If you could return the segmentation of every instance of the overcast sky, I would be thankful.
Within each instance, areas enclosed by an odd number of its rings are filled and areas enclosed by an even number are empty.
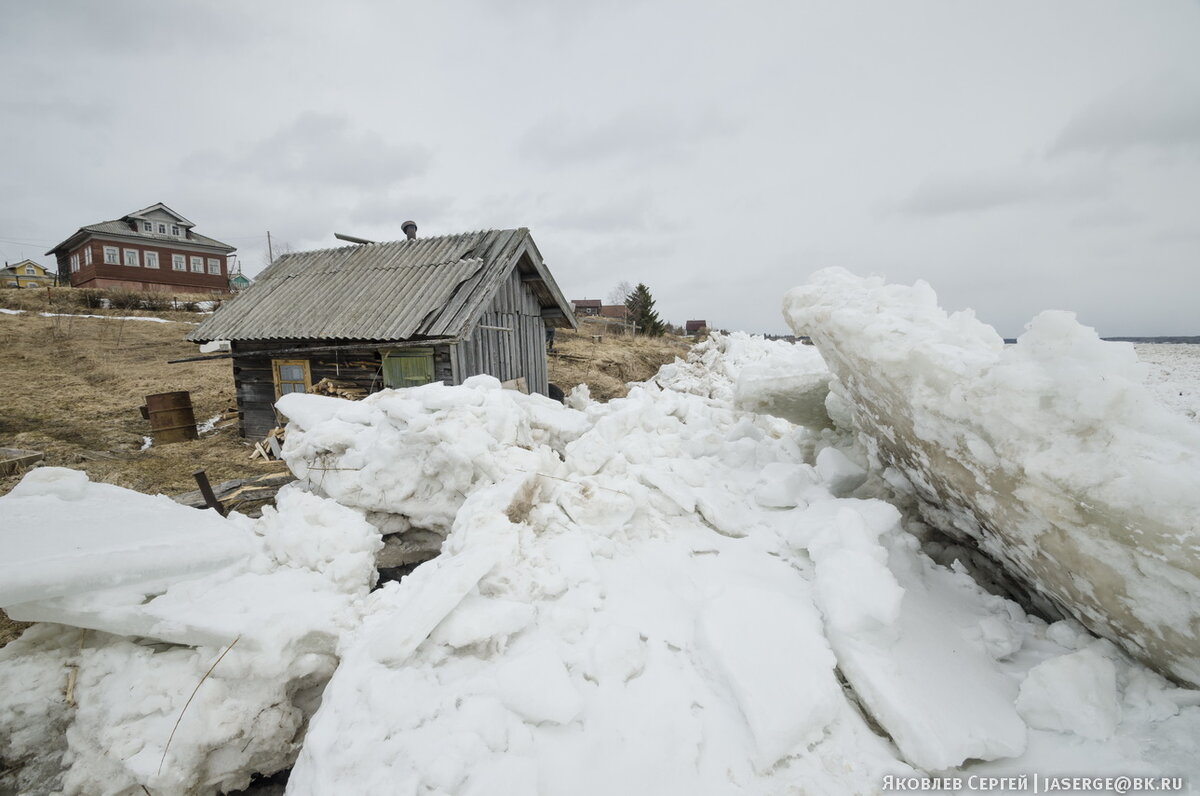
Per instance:
[[[1200,334],[1200,3],[1195,0],[976,2],[666,2],[500,1],[172,3],[166,2],[7,2],[1,12],[0,254],[52,264],[43,253],[84,224],[111,219],[160,201],[195,222],[197,231],[235,245],[247,275],[265,267],[267,230],[278,247],[300,250],[336,245],[335,230],[382,241],[401,238],[400,222],[413,218],[424,236],[527,225],[567,298],[605,298],[619,281],[646,282],[664,319],[758,332],[786,332],[779,308],[784,292],[824,266],[836,265],[906,283],[926,279],[949,310],[969,308],[1010,337],[1041,309],[1070,309],[1105,335]]]

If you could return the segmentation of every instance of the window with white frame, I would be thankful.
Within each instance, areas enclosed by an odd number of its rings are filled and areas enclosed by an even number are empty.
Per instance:
[[[158,223],[158,233],[161,234],[166,234],[166,225],[162,223]]]
[[[79,270],[79,258],[78,254],[70,256],[70,271],[75,272]],[[30,268],[27,265],[27,274]]]
[[[148,221],[143,221],[143,231],[148,232],[153,232],[153,224]]]
[[[31,265],[25,265],[25,274],[29,276],[36,276],[37,274],[35,267]],[[73,255],[72,258],[74,260],[75,268],[74,270],[78,270],[78,255]]]
[[[180,236],[180,227],[176,225],[172,225],[172,230],[171,234],[176,236]]]
[[[178,254],[174,254],[172,257],[172,269],[176,271],[186,271],[186,264],[184,255]]]
[[[91,246],[89,245],[83,250],[84,260],[84,264],[90,266],[92,262],[93,255]]]
[[[138,267],[140,266],[139,251],[135,249],[124,249],[124,264],[127,266]]]
[[[207,261],[207,267],[209,275],[221,275],[221,270],[220,261],[217,259],[209,258]]]
[[[146,251],[144,254],[144,267],[150,269],[159,269],[159,264],[157,252],[151,251]]]
[[[204,273],[204,258],[195,256],[190,257],[190,271],[196,273]]]
[[[120,264],[120,258],[118,247],[103,246],[105,264]]]

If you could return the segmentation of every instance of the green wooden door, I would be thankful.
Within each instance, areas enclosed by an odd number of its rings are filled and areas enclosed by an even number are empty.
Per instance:
[[[386,353],[383,360],[384,386],[391,388],[411,387],[429,383],[434,380],[434,364],[433,349],[405,349]]]

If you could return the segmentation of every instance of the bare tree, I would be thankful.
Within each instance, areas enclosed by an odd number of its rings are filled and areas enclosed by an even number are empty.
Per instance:
[[[620,281],[608,295],[607,304],[612,305],[623,305],[634,292],[635,288],[627,281]]]

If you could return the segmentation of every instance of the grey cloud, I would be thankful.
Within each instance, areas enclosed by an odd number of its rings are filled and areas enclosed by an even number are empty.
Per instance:
[[[1086,172],[1060,173],[1049,169],[1017,168],[1012,170],[934,178],[924,181],[906,198],[895,204],[893,209],[904,215],[932,217],[986,212],[1002,208],[1047,201],[1068,201],[1102,194],[1106,188],[1103,174]]]
[[[432,156],[427,147],[414,144],[388,142],[376,131],[354,131],[344,115],[310,112],[300,115],[283,128],[252,145],[241,155],[225,156],[211,151],[194,157],[189,164],[194,170],[203,171],[215,167],[229,176],[252,176],[265,183],[286,187],[316,189],[331,187],[371,191],[393,186],[426,172]]]
[[[1051,156],[1075,152],[1102,152],[1111,153],[1139,147],[1167,149],[1186,148],[1200,150],[1200,82],[1164,79],[1153,84],[1127,87],[1099,100],[1076,114],[1066,125],[1050,150]]]
[[[32,35],[44,37],[44,45],[52,46],[55,53],[101,52],[106,57],[128,57],[154,52],[179,52],[190,47],[201,47],[209,51],[238,52],[254,34],[244,24],[246,11],[233,4],[188,3],[184,6],[172,3],[149,2],[129,3],[98,3],[91,0],[58,0],[52,3],[6,3],[4,25],[0,27],[0,43],[7,43],[8,49]]]
[[[1073,219],[1073,224],[1080,227],[1096,227],[1103,228],[1126,227],[1138,224],[1144,220],[1143,214],[1124,206],[1103,206],[1080,213]]]
[[[686,114],[674,114],[663,108],[627,110],[603,119],[559,118],[545,119],[527,130],[518,143],[518,151],[525,158],[552,166],[563,166],[582,162],[597,163],[625,160],[640,164],[663,160],[676,161],[685,155],[688,149],[710,139],[726,137],[738,131],[739,126],[730,119],[711,111]]]
[[[371,228],[383,230],[385,236],[398,238],[404,236],[399,226],[406,220],[414,220],[422,233],[438,224],[450,211],[455,202],[450,196],[435,196],[416,194],[397,198],[392,196],[368,198],[359,203],[348,215],[348,221],[353,224],[361,224]]]
[[[603,233],[622,231],[645,231],[653,227],[660,229],[662,225],[653,220],[653,198],[647,191],[610,198],[602,201],[584,201],[576,204],[566,197],[560,198],[561,204],[557,209],[542,217],[541,221],[546,227],[568,231]]]

